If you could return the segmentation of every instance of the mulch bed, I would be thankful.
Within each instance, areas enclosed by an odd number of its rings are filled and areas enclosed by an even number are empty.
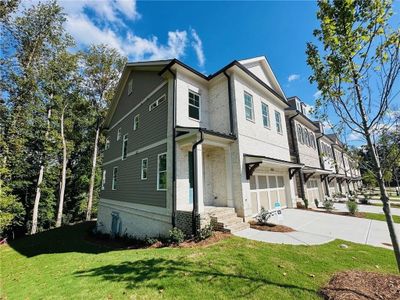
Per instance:
[[[394,275],[360,271],[346,271],[335,274],[327,285],[318,292],[327,300],[396,300],[400,299],[400,276]]]
[[[218,231],[214,231],[212,236],[204,240],[196,242],[195,240],[189,240],[184,242],[178,245],[180,246],[177,247],[184,248],[203,247],[207,247],[232,236],[230,233],[227,233]]]
[[[279,232],[291,232],[296,231],[292,228],[287,226],[274,224],[270,223],[264,224],[259,224],[258,222],[254,221],[249,221],[250,227],[254,229],[262,231]]]
[[[366,214],[363,212],[357,212],[353,215],[348,212],[344,212],[330,211],[331,212],[327,211],[311,209],[313,210],[311,211],[324,213],[331,214],[346,216],[349,216],[361,218],[365,218]]]

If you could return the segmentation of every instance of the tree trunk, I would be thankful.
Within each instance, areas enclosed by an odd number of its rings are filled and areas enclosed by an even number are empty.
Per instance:
[[[96,170],[97,156],[98,146],[98,142],[100,130],[100,127],[97,123],[94,145],[92,162],[92,166],[90,182],[88,199],[86,217],[86,221],[90,221],[91,217],[93,201],[93,193],[95,180]]]
[[[40,168],[36,187],[36,192],[33,211],[32,220],[31,234],[35,234],[37,231],[38,212],[41,194],[41,185],[43,180],[44,174],[44,168],[45,154],[43,154],[43,155]],[[47,111],[47,127],[45,135],[45,140],[46,142],[49,134],[50,127],[51,109],[50,107],[49,107]]]
[[[65,106],[62,111],[60,123],[61,129],[61,135],[63,151],[62,172],[60,186],[59,200],[59,204],[56,223],[56,227],[60,227],[62,223],[63,208],[65,192],[66,179],[67,159],[67,150],[65,137],[64,132],[64,117],[66,106]]]

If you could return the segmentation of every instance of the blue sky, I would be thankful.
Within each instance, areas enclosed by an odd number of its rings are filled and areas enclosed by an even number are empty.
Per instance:
[[[66,29],[74,36],[78,43],[78,47],[85,47],[92,43],[106,43],[118,49],[132,61],[155,59],[178,58],[187,64],[206,74],[212,73],[232,61],[262,55],[266,56],[286,95],[291,96],[296,95],[309,105],[313,105],[317,88],[308,81],[311,71],[306,62],[306,42],[315,40],[312,34],[313,30],[319,26],[316,16],[317,6],[315,1],[302,1],[222,2],[206,1],[198,2],[188,1],[166,2],[123,0],[59,0],[67,15]],[[349,133],[349,141],[355,138]],[[331,116],[332,122],[335,123],[335,117]]]

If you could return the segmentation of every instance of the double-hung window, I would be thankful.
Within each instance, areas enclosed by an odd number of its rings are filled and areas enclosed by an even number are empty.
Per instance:
[[[117,132],[117,140],[118,142],[121,138],[121,128],[119,128]]]
[[[283,132],[282,123],[281,116],[280,112],[276,111],[275,112],[275,116],[276,126],[277,132],[282,134]]]
[[[196,120],[200,120],[200,96],[199,94],[192,91],[189,91],[188,96],[188,113],[189,117]]]
[[[263,124],[265,128],[270,128],[269,112],[269,108],[268,105],[262,102],[261,104],[262,108],[262,112]]]
[[[137,130],[139,126],[140,116],[139,114],[138,114],[134,116],[133,125],[133,130],[135,131]]]
[[[123,136],[122,151],[122,158],[123,160],[126,159],[127,155],[128,141],[128,134],[126,134]]]
[[[167,188],[167,164],[166,162],[167,158],[167,154],[165,153],[163,153],[158,155],[157,174],[157,190],[160,191],[165,191]]]
[[[245,91],[244,95],[245,115],[246,119],[254,122],[254,115],[253,100],[253,96],[246,92]]]
[[[303,130],[300,124],[298,124],[297,127],[297,131],[298,139],[301,144],[304,144],[303,135]]]
[[[145,180],[147,179],[148,163],[148,158],[145,158],[141,160],[141,180]]]
[[[101,190],[104,190],[105,189],[106,179],[106,170],[103,170],[102,175]]]
[[[118,167],[114,167],[113,169],[112,184],[112,190],[116,190],[117,186],[117,179]]]

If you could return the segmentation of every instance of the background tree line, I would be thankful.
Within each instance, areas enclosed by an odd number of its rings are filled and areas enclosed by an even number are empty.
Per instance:
[[[12,234],[33,233],[63,224],[91,218],[95,216],[99,191],[101,154],[104,142],[101,126],[126,59],[114,49],[104,45],[93,45],[82,51],[76,51],[75,41],[64,29],[66,19],[62,9],[55,1],[40,3],[15,14],[21,3],[17,0],[7,0],[0,5],[1,46],[0,63],[1,68],[0,97],[0,237]]]

